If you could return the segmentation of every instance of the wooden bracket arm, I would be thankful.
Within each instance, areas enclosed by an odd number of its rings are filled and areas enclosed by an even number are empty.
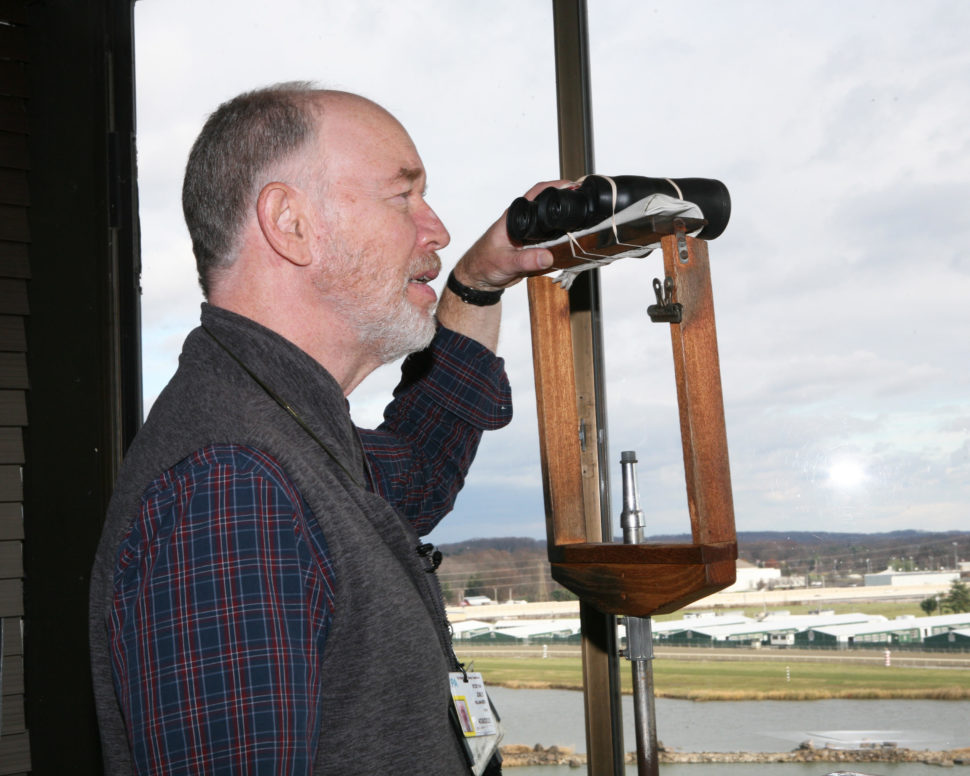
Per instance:
[[[676,379],[692,544],[602,544],[587,528],[579,444],[574,372],[567,294],[543,277],[528,280],[549,557],[554,578],[587,602],[608,613],[642,616],[671,611],[732,584],[735,579],[736,539],[707,243],[685,235],[683,227],[661,239],[666,277],[671,278],[672,301],[682,306],[681,322],[670,324]]]

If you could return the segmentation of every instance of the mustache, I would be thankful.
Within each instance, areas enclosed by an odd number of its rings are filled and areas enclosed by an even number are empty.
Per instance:
[[[432,251],[416,258],[412,263],[411,270],[413,270],[412,277],[434,273],[436,275],[440,273],[442,264],[437,252]]]

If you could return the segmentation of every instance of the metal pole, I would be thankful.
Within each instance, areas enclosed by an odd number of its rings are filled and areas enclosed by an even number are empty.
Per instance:
[[[570,291],[569,300],[574,350],[582,354],[576,360],[577,392],[586,399],[580,402],[580,420],[587,440],[593,441],[583,451],[583,467],[595,475],[598,491],[584,496],[588,541],[612,541],[609,493],[605,386],[598,270],[582,273]],[[576,179],[594,171],[592,129],[592,110],[586,0],[552,0],[553,14],[561,177]],[[588,772],[600,776],[622,776],[624,769],[622,711],[615,616],[603,613],[581,600],[580,605],[583,639],[584,697],[586,723]]]
[[[656,720],[652,666],[653,655],[651,617],[626,617],[627,645],[626,655],[632,664],[634,709],[637,751],[638,776],[654,776],[658,775]],[[636,454],[632,451],[624,451],[621,455],[623,506],[621,516],[624,544],[638,544],[642,542],[645,522],[639,503],[639,496],[636,475]]]

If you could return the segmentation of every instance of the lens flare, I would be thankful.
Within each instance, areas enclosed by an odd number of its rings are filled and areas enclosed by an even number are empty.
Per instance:
[[[867,477],[865,469],[859,461],[852,459],[838,459],[832,463],[828,470],[829,484],[835,487],[848,489],[856,487],[860,485],[865,481]]]

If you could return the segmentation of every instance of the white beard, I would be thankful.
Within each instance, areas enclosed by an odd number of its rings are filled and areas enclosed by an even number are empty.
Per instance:
[[[440,267],[440,259],[433,253],[414,260],[402,285],[392,289],[380,286],[381,277],[368,276],[367,269],[378,263],[368,260],[364,250],[348,250],[346,243],[333,235],[329,257],[317,277],[317,288],[332,299],[335,308],[356,335],[360,346],[368,351],[383,364],[392,362],[410,353],[422,350],[429,345],[437,330],[434,308],[429,309],[416,306],[407,299],[408,278],[413,277],[433,264]]]
[[[425,349],[431,342],[436,332],[436,322],[432,310],[423,310],[409,303],[405,297],[406,288],[393,307],[381,309],[384,314],[381,318],[356,321],[362,345],[371,348],[382,364],[390,363],[410,353]]]

